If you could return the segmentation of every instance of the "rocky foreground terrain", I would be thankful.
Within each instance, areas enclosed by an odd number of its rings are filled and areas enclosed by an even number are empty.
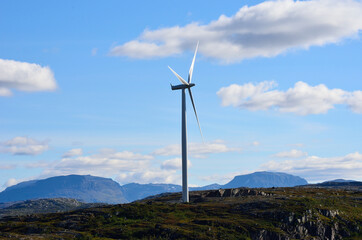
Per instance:
[[[8,216],[0,219],[0,239],[147,239],[362,239],[362,193],[361,186],[345,189],[325,188],[319,187],[305,187],[254,189],[245,188],[225,189],[190,192],[190,204],[180,203],[181,193],[164,194],[128,204],[110,205],[84,209],[63,213],[41,214],[22,216]]]
[[[107,204],[95,203],[86,203],[80,202],[74,199],[64,198],[54,198],[50,199],[45,199],[29,200],[10,203],[4,204],[0,204],[0,218],[8,216],[24,216],[36,213],[48,213],[65,212],[70,211],[87,208],[96,207],[102,206]]]

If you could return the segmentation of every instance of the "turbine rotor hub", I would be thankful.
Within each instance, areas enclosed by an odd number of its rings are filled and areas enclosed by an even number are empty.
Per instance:
[[[177,90],[190,88],[196,85],[194,83],[190,83],[189,85],[182,84],[178,85],[171,85],[171,89],[173,90]]]

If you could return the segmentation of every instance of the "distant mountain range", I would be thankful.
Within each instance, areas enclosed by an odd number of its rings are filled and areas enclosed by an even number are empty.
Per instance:
[[[86,175],[70,175],[68,176],[58,176],[40,180],[36,180],[24,182],[18,184],[7,188],[2,192],[0,194],[0,202],[10,202],[44,198],[72,198],[88,203],[102,202],[107,203],[117,203],[128,202],[124,195],[124,190],[119,184],[111,179]]]
[[[28,181],[9,187],[0,193],[0,203],[5,203],[35,199],[52,198],[71,198],[76,199],[82,202],[91,203],[100,203],[100,202],[113,204],[130,202],[154,195],[166,192],[179,192],[182,190],[181,186],[172,184],[144,184],[132,183],[121,186],[116,182],[111,179],[86,175],[70,175],[66,176],[60,176],[39,180]],[[281,187],[291,187],[308,184],[306,180],[300,177],[278,172],[257,172],[250,174],[235,176],[233,180],[224,185],[214,184],[201,187],[191,187],[189,191],[204,190],[208,190],[224,188],[234,188],[243,187],[258,188]],[[333,181],[340,182],[344,181],[351,182],[348,180],[343,180],[339,179]]]

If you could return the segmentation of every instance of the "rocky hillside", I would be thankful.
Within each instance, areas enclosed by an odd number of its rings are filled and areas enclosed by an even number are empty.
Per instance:
[[[181,193],[165,193],[160,196],[128,204],[115,205],[79,210],[67,213],[59,213],[18,217],[8,217],[0,219],[0,237],[20,239],[152,239],[282,239],[362,239],[362,192],[358,190],[335,189],[318,187],[296,187],[289,188],[252,189],[244,188],[225,189],[190,192],[190,204],[180,203]]]
[[[74,199],[64,198],[54,198],[52,199],[47,199],[29,200],[17,202],[12,204],[8,204],[8,206],[0,210],[0,217],[11,216],[16,216],[33,214],[40,213],[50,213],[71,211],[74,210],[87,208],[101,206],[105,204],[97,203],[83,203],[78,201]]]

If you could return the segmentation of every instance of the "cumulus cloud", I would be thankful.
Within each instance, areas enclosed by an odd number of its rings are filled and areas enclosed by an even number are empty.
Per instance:
[[[348,105],[352,110],[353,111],[357,113],[362,113],[362,91],[355,91],[351,93],[350,92],[350,96],[347,100],[347,103]]]
[[[339,89],[329,89],[323,84],[315,86],[311,86],[304,82],[300,81],[296,83],[293,88],[290,88],[286,91],[272,90],[277,84],[273,81],[266,81],[257,84],[249,83],[242,85],[234,84],[220,89],[217,94],[221,99],[223,106],[232,106],[253,111],[260,110],[277,109],[281,112],[288,112],[295,113],[299,115],[317,114],[326,113],[337,104],[345,104],[353,111],[357,113],[362,113],[362,91],[358,91],[350,92]]]
[[[78,156],[83,154],[83,152],[81,148],[76,148],[78,149],[72,149],[64,153],[62,157],[65,158],[73,157],[74,156]]]
[[[75,174],[87,175],[88,174],[106,177],[113,177],[122,184],[133,182],[142,183],[169,183],[180,184],[181,179],[180,170],[182,167],[182,162],[180,158],[167,159],[161,162],[154,158],[158,156],[180,155],[180,146],[176,144],[167,146],[161,149],[158,149],[151,154],[143,154],[130,151],[116,151],[113,149],[102,149],[93,154],[84,154],[81,148],[72,149],[64,153],[61,159],[52,162],[46,161],[40,161],[27,164],[26,168],[38,168],[43,170],[39,178],[44,178],[53,176]],[[198,144],[190,143],[189,148],[189,152],[194,157],[203,158],[212,153],[219,153],[239,150],[228,147],[220,139],[213,142],[204,144]],[[192,165],[188,159],[188,168]]]
[[[312,182],[330,180],[339,178],[343,178],[361,180],[362,164],[362,154],[358,152],[354,152],[340,157],[327,157],[309,156],[302,159],[293,160],[275,161],[270,161],[262,165],[261,169],[271,171],[285,172],[297,175],[305,178],[309,181],[314,181]]]
[[[149,155],[144,155],[128,151],[117,152],[111,149],[102,149],[99,153],[87,156],[67,157],[61,159],[60,162],[56,163],[54,167],[55,169],[64,173],[70,173],[76,171],[80,173],[98,173],[103,171],[109,174],[116,173],[119,171],[133,171],[139,169],[143,169],[149,165],[149,160],[153,159],[153,157]]]
[[[126,56],[139,59],[159,57],[164,57],[181,53],[194,48],[197,41],[201,41],[199,51],[206,57],[214,58],[226,63],[239,61],[247,58],[276,56],[290,49],[306,49],[312,46],[320,46],[330,43],[336,43],[347,37],[353,37],[358,36],[358,31],[362,29],[362,2],[353,0],[318,0],[304,1],[280,0],[278,1],[267,1],[254,6],[244,6],[234,15],[230,17],[223,15],[207,24],[191,23],[182,27],[176,26],[154,30],[145,30],[138,38],[112,48],[109,54],[119,56]]]
[[[117,174],[116,180],[122,184],[126,183],[135,182],[143,184],[152,183],[159,183],[180,184],[181,182],[181,175],[176,172],[176,170],[162,169],[145,169],[142,171],[137,171],[125,172],[118,175]]]
[[[32,168],[42,168],[43,170],[40,176],[42,178],[54,176],[74,174],[87,175],[89,174],[97,176],[109,177],[113,177],[122,184],[131,182],[146,183],[159,183],[163,182],[168,183],[178,183],[179,180],[177,170],[169,166],[172,163],[167,163],[162,169],[162,165],[157,166],[153,161],[155,156],[128,151],[123,151],[119,152],[112,149],[102,149],[95,154],[85,155],[78,149],[73,149],[68,151],[61,160],[50,162],[46,162],[42,161],[29,164],[25,167]]]
[[[161,169],[165,169],[174,170],[181,169],[182,167],[182,159],[180,158],[172,158],[174,159],[170,159],[163,162],[161,166]],[[192,166],[191,161],[189,160],[187,160],[187,166],[188,168]]]
[[[26,91],[30,92],[37,91],[52,91],[56,89],[57,85],[53,73],[49,67],[43,67],[37,64],[17,61],[0,59],[0,96],[11,96],[12,94],[11,89],[15,89],[21,91]]]
[[[289,151],[280,152],[273,155],[274,157],[283,158],[297,158],[304,157],[308,155],[307,153],[300,150],[293,149]]]
[[[0,143],[0,152],[5,153],[10,153],[14,155],[36,155],[40,154],[48,149],[48,143],[45,141],[38,141],[31,138],[25,137],[16,137],[14,138],[9,140],[2,143]]]
[[[130,151],[116,151],[113,149],[102,149],[93,154],[85,154],[79,149],[71,149],[63,155],[62,159],[54,161],[40,161],[27,164],[26,168],[38,168],[43,170],[38,178],[45,178],[53,176],[75,174],[86,175],[90,174],[95,176],[112,177],[116,179],[119,183],[124,184],[132,182],[143,183],[169,183],[180,184],[181,178],[180,171],[182,167],[181,158],[168,159],[161,162],[155,158],[156,154],[143,154]],[[192,148],[193,156],[198,157],[205,157],[206,154],[230,151],[234,150],[225,145],[220,141],[216,141],[205,146],[199,146]],[[163,149],[155,150],[160,155],[176,155],[179,147],[175,147],[170,145]],[[188,168],[192,165],[188,159]],[[172,153],[167,152],[170,148]]]
[[[209,154],[221,153],[235,151],[240,150],[235,148],[231,148],[226,145],[221,141],[213,141],[215,142],[203,143],[189,143],[188,146],[188,154],[193,157],[196,158],[204,158]],[[169,156],[180,155],[181,153],[181,148],[180,144],[172,144],[162,148],[158,149],[153,152],[153,155]]]

